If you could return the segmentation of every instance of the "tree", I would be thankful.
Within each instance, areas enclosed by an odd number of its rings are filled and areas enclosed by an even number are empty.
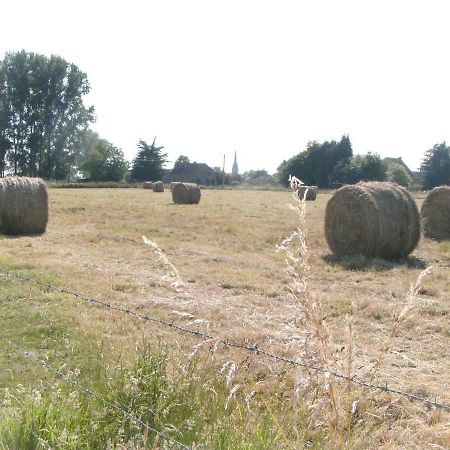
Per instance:
[[[187,156],[183,155],[180,155],[175,162],[174,166],[172,170],[172,173],[177,174],[175,173],[180,173],[183,167],[187,166],[190,162],[190,160]]]
[[[122,181],[128,169],[128,164],[124,158],[123,152],[105,139],[99,139],[89,158],[82,163],[80,167],[83,173],[87,175],[93,181],[113,181],[117,182]]]
[[[265,170],[252,170],[245,172],[242,176],[243,180],[242,181],[247,184],[252,185],[274,185],[278,183],[277,178],[271,175]]]
[[[331,187],[336,178],[335,169],[336,167],[345,165],[352,156],[352,149],[350,140],[348,136],[343,136],[339,142],[333,141],[326,141],[321,144],[315,141],[308,143],[306,150],[282,163],[278,168],[278,177],[280,182],[287,186],[288,184],[289,175],[294,175],[308,185],[316,185],[323,188]]]
[[[335,170],[336,179],[340,179],[340,184],[353,184],[362,181],[385,181],[387,178],[387,168],[380,156],[377,154],[373,154],[369,152],[367,155],[355,155],[345,164],[338,165]]]
[[[389,163],[387,169],[387,179],[400,185],[404,187],[409,188],[412,183],[412,179],[405,167],[400,164],[396,163]]]
[[[434,145],[431,149],[427,150],[422,161],[421,167],[420,171],[424,173],[423,189],[431,189],[437,186],[450,184],[450,148],[446,146],[445,142]]]
[[[137,181],[145,181],[147,180],[152,181],[161,180],[164,171],[163,167],[167,161],[167,154],[162,152],[163,147],[155,147],[156,137],[155,137],[152,144],[148,145],[145,141],[140,140],[137,146],[139,150],[132,164],[132,168],[130,176],[131,179]]]
[[[90,89],[86,74],[80,71],[76,65],[72,64],[57,56],[47,57],[43,55],[22,51],[7,53],[0,63],[0,159],[3,155],[2,170],[15,174],[60,179],[66,178],[70,173],[75,161],[80,135],[94,119],[94,108],[83,105],[83,97]]]

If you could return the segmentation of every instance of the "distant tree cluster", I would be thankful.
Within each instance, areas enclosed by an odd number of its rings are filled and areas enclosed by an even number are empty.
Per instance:
[[[277,177],[269,174],[266,170],[262,169],[263,170],[252,170],[245,172],[242,176],[242,182],[249,185],[274,185],[279,184]]]
[[[79,168],[90,181],[113,181],[118,182],[122,181],[128,170],[128,164],[122,151],[106,140],[99,138],[93,147],[82,162],[79,164]]]
[[[327,141],[321,144],[317,142],[310,142],[306,150],[283,162],[278,169],[278,176],[281,183],[287,186],[288,184],[289,175],[294,175],[308,185],[315,185],[324,188],[330,188],[336,183],[341,183],[346,182],[342,177],[350,175],[349,167],[353,154],[351,143],[348,136],[343,136],[339,142],[333,141]]]
[[[444,141],[443,143],[434,145],[432,148],[426,151],[421,166],[421,172],[424,174],[423,189],[431,189],[437,186],[450,184],[450,149]]]
[[[64,180],[80,172],[84,177],[93,181],[121,181],[125,178],[130,181],[160,180],[165,171],[164,166],[167,162],[167,154],[163,152],[164,147],[156,147],[156,137],[151,144],[139,140],[137,153],[130,167],[121,150],[88,128],[94,120],[94,108],[84,105],[83,98],[91,89],[86,75],[75,65],[58,56],[49,57],[24,51],[6,53],[0,63],[0,177],[8,174],[40,177],[47,179]],[[263,170],[251,170],[241,175],[224,174],[221,168],[214,167],[217,184],[273,185],[279,183],[288,185],[289,175],[295,175],[308,185],[316,185],[322,188],[331,188],[364,180],[384,181],[389,180],[408,187],[412,184],[411,175],[404,166],[395,162],[385,163],[378,154],[354,155],[349,137],[344,135],[340,141],[310,142],[306,149],[279,165],[276,177]],[[450,149],[444,142],[426,150],[421,166],[424,189],[450,184]],[[174,164],[173,172],[182,171],[183,167],[190,162],[187,156],[181,154]]]
[[[59,56],[48,57],[38,54],[21,51],[6,54],[0,62],[0,174],[10,173],[15,175],[36,176],[58,180],[68,178],[76,160],[81,138],[89,123],[94,121],[94,108],[84,106],[83,97],[89,92],[90,87],[86,74],[79,70],[76,65],[69,63]]]

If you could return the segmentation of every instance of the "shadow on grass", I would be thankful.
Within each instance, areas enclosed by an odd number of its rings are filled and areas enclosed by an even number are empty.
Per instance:
[[[362,255],[355,255],[342,257],[338,257],[332,254],[321,255],[321,259],[332,266],[339,266],[345,270],[358,271],[366,271],[368,270],[381,271],[379,272],[392,270],[399,267],[404,267],[408,269],[424,269],[428,266],[425,260],[414,256],[408,256],[405,258],[398,260],[387,260],[379,258],[372,258]]]

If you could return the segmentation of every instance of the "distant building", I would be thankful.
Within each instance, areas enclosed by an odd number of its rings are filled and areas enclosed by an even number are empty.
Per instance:
[[[419,171],[411,171],[407,165],[404,162],[401,157],[395,158],[391,157],[387,157],[383,160],[388,164],[393,163],[398,164],[405,168],[408,173],[414,181],[418,182],[422,182],[423,178],[423,174]]]
[[[237,160],[236,152],[235,150],[234,161],[232,168],[232,175],[234,176],[239,174],[239,172]]]
[[[192,162],[194,163],[186,163],[175,172],[173,171],[170,173],[163,176],[163,183],[178,182],[190,182],[198,184],[207,186],[216,184],[216,175],[213,169],[206,164],[202,163]]]
[[[393,163],[398,164],[404,167],[410,176],[413,177],[414,175],[413,173],[409,168],[404,162],[401,157],[395,158],[391,157],[387,157],[383,160],[388,164]]]

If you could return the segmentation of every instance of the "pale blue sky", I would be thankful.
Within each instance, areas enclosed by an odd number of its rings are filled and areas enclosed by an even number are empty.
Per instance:
[[[97,122],[92,128],[122,149],[129,160],[134,156],[138,139],[151,141],[155,135],[174,161],[180,154],[211,165],[221,165],[224,152],[227,156],[227,171],[231,171],[233,153],[237,150],[240,170],[263,169],[273,173],[281,162],[304,149],[308,141],[337,139],[349,133],[355,153],[377,152],[384,156],[402,156],[412,169],[417,168],[426,149],[443,140],[450,142],[450,76],[448,26],[450,7],[446,1],[361,0],[297,1],[231,0],[89,1],[15,0],[1,5],[0,58],[5,51],[24,49],[49,55],[55,53],[76,64],[87,74],[92,86],[87,102],[96,108]]]

